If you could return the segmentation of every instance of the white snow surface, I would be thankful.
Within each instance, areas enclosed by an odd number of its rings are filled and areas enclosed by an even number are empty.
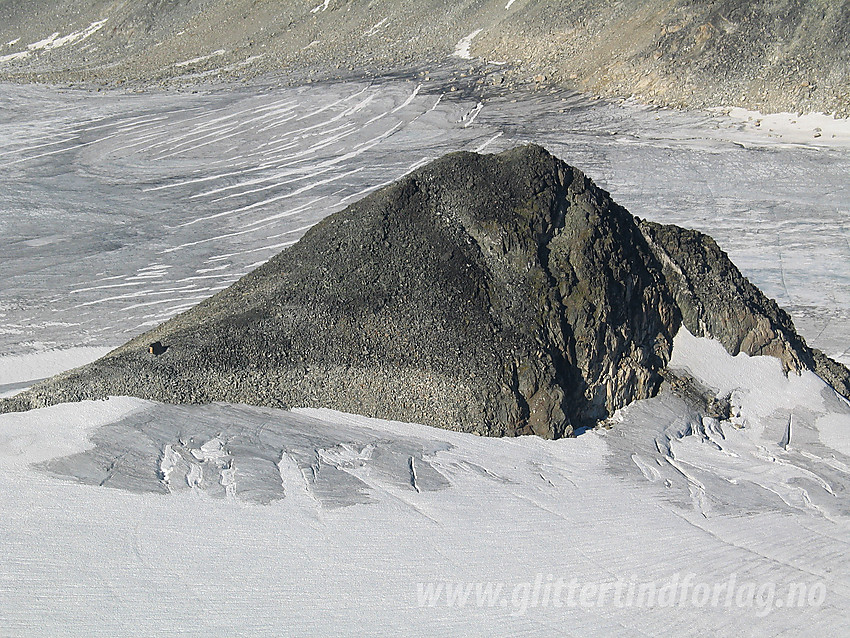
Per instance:
[[[703,417],[672,393],[636,403],[618,413],[610,426],[568,440],[492,439],[320,410],[283,411],[236,405],[172,406],[119,397],[0,417],[0,636],[344,635],[573,635],[578,636],[841,635],[850,611],[850,407],[813,374],[785,376],[774,358],[729,356],[718,344],[680,331],[671,365],[732,402],[734,415],[727,423]],[[741,120],[718,114],[687,114],[593,101],[568,92],[469,102],[408,80],[282,88],[272,86],[143,95],[5,86],[0,94],[0,208],[0,392],[7,393],[91,358],[211,295],[298,239],[317,220],[435,157],[459,149],[496,151],[533,140],[582,169],[636,215],[709,231],[749,277],[790,311],[808,342],[847,362],[850,306],[847,175],[850,155],[840,139],[780,140]]]
[[[766,114],[736,107],[732,108],[717,109],[714,111],[726,114],[735,121],[742,123],[746,131],[754,135],[759,134],[789,144],[807,144],[816,139],[821,145],[828,146],[832,145],[846,147],[850,142],[850,120],[823,113],[798,114],[794,113],[778,113]]]
[[[452,55],[455,57],[462,59],[472,59],[471,48],[472,41],[481,33],[483,29],[477,29],[461,39],[457,44]]]
[[[227,52],[223,49],[219,49],[207,55],[197,57],[180,62],[177,63],[173,66],[179,67],[188,66],[202,62],[218,56],[223,55]]]
[[[0,397],[11,396],[34,382],[73,368],[87,364],[108,353],[112,348],[108,347],[82,346],[63,348],[55,348],[48,344],[30,344],[38,347],[28,354],[0,356]]]
[[[26,49],[24,50],[0,56],[0,64],[13,60],[27,58],[33,53],[41,51],[48,51],[82,42],[101,29],[109,19],[103,19],[92,23],[88,26],[80,30],[72,32],[64,36],[60,36],[59,32],[55,32],[41,40],[28,44]],[[13,46],[19,42],[20,37],[7,43],[7,46]]]

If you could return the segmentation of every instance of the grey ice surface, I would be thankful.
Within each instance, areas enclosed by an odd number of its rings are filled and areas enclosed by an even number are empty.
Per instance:
[[[452,445],[402,436],[386,437],[362,427],[334,424],[297,413],[230,404],[214,404],[203,406],[178,406],[150,403],[144,408],[94,431],[90,437],[93,448],[70,456],[56,458],[41,464],[41,468],[55,475],[84,483],[140,492],[170,493],[196,488],[214,497],[232,496],[245,501],[265,504],[291,496],[308,495],[325,508],[372,502],[369,486],[355,475],[358,471],[380,476],[385,484],[418,492],[443,489],[450,484],[428,461],[435,453],[451,449]]]
[[[750,279],[789,311],[810,344],[847,363],[850,343],[850,197],[846,186],[850,157],[846,149],[750,138],[729,123],[707,114],[688,114],[590,100],[572,93],[530,93],[475,102],[400,78],[385,81],[336,83],[287,88],[260,85],[207,89],[201,92],[97,93],[33,86],[0,85],[0,354],[16,354],[55,346],[116,345],[212,295],[298,239],[311,224],[427,161],[453,150],[498,151],[523,142],[539,142],[590,176],[636,216],[696,228],[712,235]]]

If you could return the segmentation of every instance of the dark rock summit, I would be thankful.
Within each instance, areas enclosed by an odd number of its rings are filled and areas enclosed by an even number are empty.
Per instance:
[[[572,434],[574,427],[593,424],[633,401],[656,395],[680,324],[697,335],[715,337],[731,352],[779,356],[787,370],[813,369],[846,397],[850,394],[847,370],[805,344],[786,313],[748,282],[710,238],[694,231],[637,220],[577,170],[535,145],[492,155],[456,153],[444,157],[315,225],[300,241],[225,290],[87,366],[54,377],[0,404],[0,412],[29,409],[61,402],[127,395],[173,403],[231,402],[280,407],[321,407],[496,436],[534,433],[551,439]]]

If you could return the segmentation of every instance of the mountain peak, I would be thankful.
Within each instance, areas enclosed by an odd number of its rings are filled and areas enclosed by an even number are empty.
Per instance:
[[[639,221],[579,171],[535,144],[489,156],[465,152],[448,154],[318,223],[298,242],[228,288],[85,367],[54,377],[0,404],[0,412],[113,395],[127,395],[174,403],[231,402],[280,407],[321,407],[495,436],[529,434],[552,438],[571,435],[575,427],[594,424],[633,401],[654,396],[660,388],[676,332],[683,323],[694,334],[716,338],[732,353],[777,355],[787,370],[814,369],[846,396],[850,391],[846,369],[806,346],[787,314],[748,282],[709,237],[693,231]]]

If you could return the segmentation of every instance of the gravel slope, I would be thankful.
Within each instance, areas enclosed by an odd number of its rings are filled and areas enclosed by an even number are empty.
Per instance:
[[[89,83],[149,83],[231,80],[284,72],[298,80],[412,68],[428,71],[450,63],[478,79],[508,87],[516,84],[563,85],[610,96],[637,96],[645,101],[687,107],[740,106],[764,111],[815,111],[850,114],[850,2],[787,0],[670,1],[504,0],[446,2],[442,0],[376,0],[369,3],[347,0],[273,2],[269,0],[199,0],[124,2],[98,0],[26,0],[0,3],[0,78],[8,80]]]

